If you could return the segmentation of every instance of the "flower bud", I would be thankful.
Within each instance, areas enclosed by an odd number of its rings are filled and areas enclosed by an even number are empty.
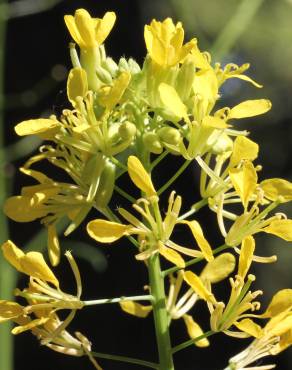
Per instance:
[[[128,139],[134,137],[136,133],[136,126],[132,123],[128,121],[126,121],[122,123],[119,128],[118,131],[119,136],[123,139]]]
[[[151,152],[156,154],[160,154],[163,150],[163,148],[158,135],[153,132],[148,132],[143,135],[143,142],[146,148]]]
[[[118,66],[114,60],[112,58],[108,57],[107,57],[105,61],[102,64],[103,68],[105,68],[111,75],[111,76],[115,77],[117,74],[118,70]]]
[[[161,127],[157,132],[158,135],[161,140],[162,141],[168,144],[175,145],[176,145],[180,142],[181,138],[181,135],[178,129],[171,127]]]
[[[96,69],[96,74],[100,81],[104,83],[105,84],[111,84],[112,82],[112,77],[110,73],[105,69],[100,66],[97,66]]]

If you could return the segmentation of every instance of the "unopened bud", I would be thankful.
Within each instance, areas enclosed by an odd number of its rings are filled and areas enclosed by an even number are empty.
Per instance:
[[[181,135],[178,129],[171,127],[163,127],[157,131],[157,133],[160,139],[167,144],[176,145],[180,142],[181,138]]]
[[[128,139],[135,136],[136,132],[136,126],[132,123],[128,121],[124,121],[120,126],[118,130],[119,136],[123,139]]]
[[[163,148],[158,135],[152,132],[148,132],[143,135],[143,140],[144,144],[149,151],[156,154],[160,154],[163,150]]]
[[[118,66],[114,60],[112,58],[108,57],[107,57],[105,61],[102,64],[103,68],[107,70],[111,75],[111,76],[115,77],[117,74],[118,70]]]
[[[99,80],[105,84],[111,84],[112,82],[112,77],[110,73],[105,69],[100,66],[99,65],[96,69],[96,73]]]

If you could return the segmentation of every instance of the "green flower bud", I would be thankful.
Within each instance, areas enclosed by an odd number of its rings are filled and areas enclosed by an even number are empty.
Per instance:
[[[107,57],[105,61],[102,64],[103,68],[104,68],[110,73],[112,77],[116,77],[116,76],[118,72],[118,67],[117,63],[112,59],[113,58]]]
[[[136,133],[136,126],[132,123],[128,121],[124,121],[119,127],[118,132],[119,136],[123,139],[128,139],[134,137]]]
[[[181,138],[181,135],[178,129],[171,127],[161,127],[157,132],[158,135],[161,140],[162,141],[168,144],[175,145],[176,145],[180,142]]]
[[[112,82],[112,77],[110,73],[105,69],[100,66],[99,65],[96,69],[96,73],[99,80],[105,84],[111,84]]]
[[[153,132],[148,132],[143,134],[143,142],[145,146],[149,151],[153,153],[158,154],[162,153],[163,149],[163,147],[159,139],[159,136]]]
[[[100,178],[99,184],[95,198],[97,207],[99,208],[103,208],[107,206],[112,196],[114,188],[115,182],[115,169],[116,169],[114,164],[108,161],[107,161],[104,168]]]
[[[127,60],[124,58],[120,58],[118,66],[120,71],[127,71],[125,72],[129,71],[129,66]]]
[[[139,65],[134,59],[130,58],[129,57],[128,63],[129,71],[133,74],[139,73],[141,70]]]

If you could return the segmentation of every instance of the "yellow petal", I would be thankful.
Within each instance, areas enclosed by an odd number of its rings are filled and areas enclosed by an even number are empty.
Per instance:
[[[273,178],[262,181],[259,186],[264,190],[264,196],[270,200],[275,201],[279,199],[282,202],[287,202],[292,200],[292,183],[284,179],[276,178]]]
[[[39,119],[34,119],[23,121],[16,125],[15,128],[15,132],[20,136],[33,135],[37,135],[44,139],[52,139],[54,136],[58,131],[61,125],[60,124],[56,119],[47,119],[41,118]]]
[[[292,329],[289,330],[285,332],[285,333],[281,335],[279,344],[277,350],[278,348],[277,353],[278,353],[286,349],[290,346],[292,345]]]
[[[139,189],[145,193],[147,197],[156,196],[156,191],[151,180],[150,176],[146,171],[142,164],[138,158],[134,156],[129,156],[127,164],[128,166],[128,172],[130,177],[133,182]]]
[[[108,109],[112,109],[116,104],[118,104],[124,93],[129,84],[131,78],[131,74],[127,72],[122,72],[117,78],[114,82],[113,86],[109,89],[106,85],[103,90],[101,88],[101,94],[98,98],[99,103],[104,107]]]
[[[237,193],[240,197],[243,205],[246,209],[248,205],[250,199],[254,193],[257,185],[257,174],[255,168],[251,162],[247,161],[241,168],[233,168],[229,170],[230,179]]]
[[[53,224],[48,226],[48,253],[50,261],[52,265],[52,266],[56,266],[59,264],[60,260],[60,247],[57,233],[55,224]]]
[[[97,46],[97,43],[95,37],[95,23],[93,19],[88,12],[84,9],[76,9],[74,17],[76,26],[78,30],[82,40],[82,44],[78,46],[89,48],[91,48]]]
[[[260,84],[259,84],[255,81],[249,77],[245,75],[238,74],[234,74],[232,75],[227,77],[227,79],[230,78],[237,78],[243,80],[247,82],[249,82],[256,87],[261,88],[264,86]]]
[[[201,103],[204,107],[205,112],[209,111],[208,110],[208,106],[212,103],[213,104],[216,100],[218,96],[218,83],[216,75],[213,69],[209,69],[205,70],[197,71],[194,81],[193,88],[195,95],[202,99]]]
[[[284,289],[279,291],[273,296],[273,297],[268,307],[263,315],[263,317],[267,317],[271,318],[276,316],[287,310],[291,310],[292,306],[292,289]]]
[[[9,198],[5,201],[4,208],[4,212],[8,217],[17,222],[28,222],[33,221],[36,219],[44,216],[44,211],[39,208],[32,208],[31,197],[21,196],[14,196]]]
[[[198,276],[194,273],[190,271],[186,271],[185,273],[184,271],[184,279],[191,287],[200,297],[201,298],[207,301],[215,304],[216,302],[214,295],[206,288],[199,276]]]
[[[181,100],[177,92],[172,86],[165,83],[161,83],[158,88],[161,101],[162,101],[164,107],[169,111],[175,116],[179,118],[187,117],[187,109],[186,107]]]
[[[57,279],[51,270],[46,263],[41,253],[37,252],[29,252],[26,254],[21,251],[13,242],[7,240],[2,246],[3,255],[9,263],[19,271],[28,275],[51,283],[58,287],[59,284]]]
[[[235,322],[234,325],[240,330],[256,338],[260,338],[262,335],[263,331],[261,327],[250,319],[244,319],[239,322]]]
[[[98,44],[101,45],[105,40],[108,36],[114,25],[116,20],[116,14],[113,12],[106,12],[103,18],[101,19],[93,19],[96,21],[95,34],[95,38]]]
[[[209,61],[208,61],[206,56],[200,51],[197,45],[197,43],[196,42],[192,50],[191,51],[191,55],[195,56],[194,57],[195,66],[200,69],[210,69],[211,67]]]
[[[282,220],[276,220],[272,221],[268,227],[266,227],[261,231],[275,235],[287,241],[292,241],[292,220],[288,219],[284,219]]]
[[[36,319],[29,322],[28,324],[24,325],[18,326],[12,329],[12,334],[16,335],[28,330],[31,330],[38,326],[42,326],[43,325],[50,320],[48,317],[41,317],[43,318]]]
[[[58,287],[59,283],[57,279],[49,267],[46,263],[42,254],[38,252],[29,252],[24,256],[22,257],[20,261],[23,272],[30,276],[49,282],[53,284]]]
[[[237,105],[231,109],[229,114],[228,119],[237,119],[256,116],[262,114],[263,114],[270,110],[272,105],[270,101],[266,99],[259,99],[257,100],[248,100],[241,103]]]
[[[206,239],[205,239],[202,228],[198,222],[194,220],[190,221],[184,220],[179,222],[179,223],[186,224],[190,229],[195,239],[205,258],[208,262],[212,261],[214,258],[213,253],[211,247]]]
[[[23,314],[23,307],[17,303],[3,300],[0,300],[0,323],[4,322],[8,320],[13,319]]]
[[[119,239],[125,235],[128,235],[130,230],[131,230],[131,226],[105,220],[99,219],[91,221],[87,224],[87,231],[90,236],[97,241],[103,243],[111,243]]]
[[[82,68],[77,67],[72,69],[71,68],[67,81],[67,90],[68,98],[72,105],[75,106],[77,97],[85,97],[86,94],[88,90],[88,86],[87,77],[86,71]]]
[[[292,327],[292,317],[291,312],[290,314],[280,321],[277,322],[273,327],[269,329],[269,334],[272,334],[276,336],[280,336],[284,334],[286,332],[290,331]]]
[[[259,148],[258,144],[256,143],[244,136],[239,136],[235,139],[234,143],[233,150],[230,160],[230,167],[235,167],[240,161],[244,160],[248,160],[252,161],[257,158],[258,154]]]
[[[139,318],[143,318],[147,317],[152,310],[152,306],[150,305],[146,306],[136,302],[132,301],[121,301],[119,303],[123,311],[134,316],[141,317]]]
[[[216,283],[225,279],[234,270],[236,264],[236,260],[234,256],[230,253],[223,253],[217,257],[212,261],[208,263],[207,263],[200,276],[202,280],[206,280],[210,282],[212,285],[212,283]]]
[[[186,315],[186,313],[183,317],[185,324],[187,328],[188,333],[191,339],[194,339],[199,337],[204,334],[203,330],[201,328],[198,323],[196,323],[190,315]],[[194,344],[198,347],[206,347],[210,344],[208,339],[207,338],[203,338],[203,339],[195,341]]]
[[[215,128],[222,129],[227,127],[227,126],[226,122],[218,117],[210,116],[206,116],[203,118],[202,125]]]
[[[84,46],[82,43],[82,39],[79,32],[77,27],[75,21],[74,17],[71,15],[65,15],[64,18],[65,23],[69,31],[71,36],[76,43],[80,46]]]
[[[2,251],[5,258],[14,268],[20,272],[23,272],[20,261],[23,256],[25,255],[23,251],[18,248],[12,241],[8,240],[2,246]]]
[[[247,236],[242,242],[240,253],[238,269],[238,273],[242,278],[244,280],[253,260],[253,256],[255,248],[255,241],[253,237],[251,236]]]
[[[182,268],[184,268],[185,267],[185,263],[183,259],[178,252],[170,248],[168,248],[162,245],[160,245],[159,249],[159,253],[166,259],[172,263],[174,263],[177,267]]]

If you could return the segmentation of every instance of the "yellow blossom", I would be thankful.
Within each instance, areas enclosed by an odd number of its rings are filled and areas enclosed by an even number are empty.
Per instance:
[[[116,20],[116,16],[114,12],[107,12],[103,18],[92,18],[88,12],[84,9],[78,9],[75,12],[74,18],[72,15],[65,15],[64,19],[67,27],[72,37],[77,44],[82,48],[90,48],[98,46],[102,44],[109,34]]]
[[[20,249],[11,241],[7,241],[2,246],[2,250],[4,257],[16,270],[29,276],[30,278],[28,287],[22,290],[16,289],[14,295],[25,298],[28,304],[24,307],[16,303],[5,301],[0,301],[0,322],[11,319],[20,325],[15,327],[12,332],[18,334],[27,330],[32,330],[45,325],[49,325],[55,310],[66,309],[71,311],[66,320],[54,329],[50,338],[46,338],[48,343],[56,336],[71,322],[75,315],[76,310],[83,308],[83,303],[80,299],[82,288],[80,274],[77,265],[70,252],[66,252],[66,256],[72,269],[75,279],[77,287],[77,291],[76,296],[65,293],[60,289],[58,280],[45,261],[42,254],[38,252],[31,252],[25,253]]]
[[[144,223],[123,208],[119,209],[120,214],[130,223],[125,225],[115,222],[99,219],[91,221],[87,226],[87,230],[90,236],[99,242],[106,243],[110,243],[119,239],[123,236],[135,234],[140,236],[140,252],[135,258],[142,260],[148,259],[152,254],[159,253],[166,259],[180,267],[184,267],[185,263],[180,254],[181,253],[194,257],[203,256],[208,261],[212,260],[213,256],[211,248],[204,236],[201,228],[197,221],[178,221],[178,218],[181,206],[181,196],[175,197],[175,191],[170,194],[167,212],[163,221],[158,205],[158,198],[150,176],[136,157],[130,156],[128,162],[128,170],[130,177],[136,186],[146,194],[147,198],[140,199],[132,206],[145,219]],[[177,244],[169,239],[174,229],[175,225],[180,223],[186,224],[189,228],[198,244],[200,251],[195,250],[181,246]]]
[[[264,314],[257,317],[268,318],[270,319],[263,328],[250,319],[245,319],[240,321],[236,325],[240,330],[244,331],[255,338],[251,344],[243,351],[229,360],[229,363],[232,369],[239,370],[250,369],[247,367],[265,356],[276,355],[292,345],[292,289],[285,289],[276,293]],[[263,370],[273,368],[275,365],[263,365],[257,368]]]
[[[175,26],[172,19],[168,18],[161,22],[152,19],[151,25],[145,25],[144,36],[147,50],[154,62],[163,67],[171,67],[182,61],[189,53],[196,44],[196,40],[194,39],[184,45],[183,46],[184,32],[181,22],[178,22]]]
[[[4,205],[4,211],[6,215],[15,221],[20,222],[29,222],[38,219],[48,227],[48,245],[49,255],[51,262],[54,266],[59,263],[60,253],[56,229],[56,223],[64,217],[68,217],[72,222],[67,230],[67,234],[72,231],[78,226],[89,211],[91,207],[90,203],[86,203],[86,196],[80,193],[79,187],[69,184],[55,182],[38,171],[27,169],[22,169],[22,172],[33,177],[41,182],[40,184],[23,187],[19,196],[13,196],[7,199]]]

